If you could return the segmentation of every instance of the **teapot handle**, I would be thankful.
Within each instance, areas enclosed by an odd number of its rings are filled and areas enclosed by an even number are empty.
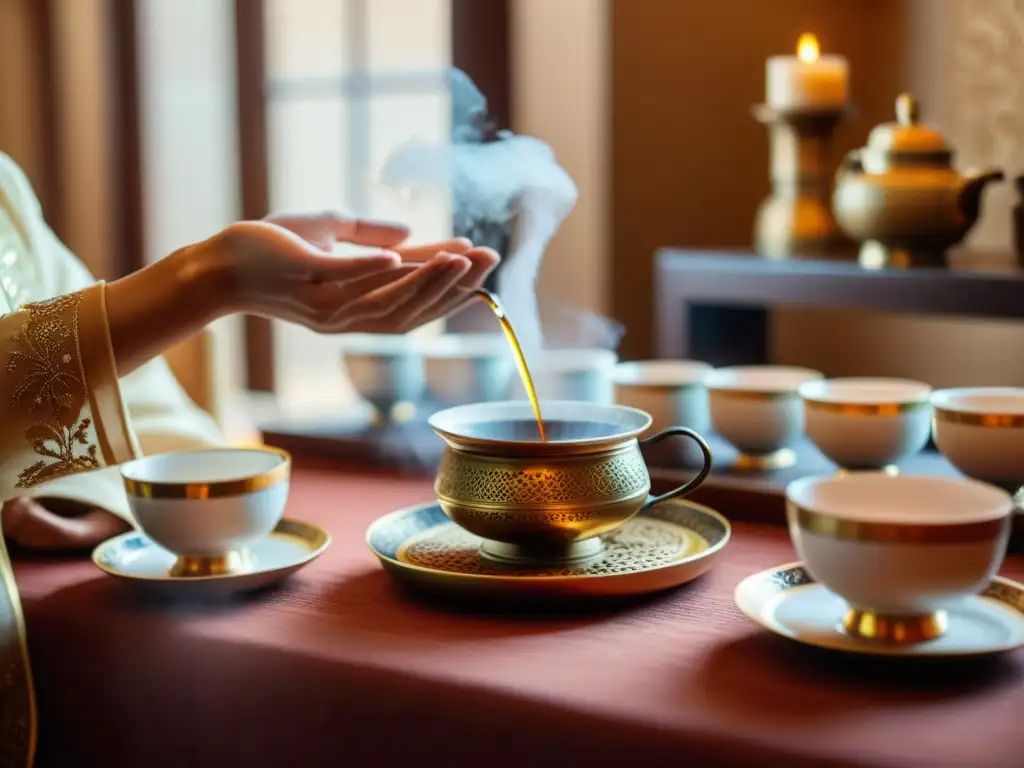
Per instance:
[[[837,171],[837,175],[847,173],[860,174],[864,173],[864,169],[861,150],[857,149],[853,149],[846,154],[841,162]]]
[[[708,476],[712,466],[712,456],[710,448],[704,439],[694,430],[684,427],[668,427],[649,438],[639,441],[640,449],[674,436],[684,436],[695,442],[702,453],[703,459],[703,464],[699,472],[686,483],[658,496],[651,496],[640,509],[645,509],[662,502],[687,495],[698,488]]]

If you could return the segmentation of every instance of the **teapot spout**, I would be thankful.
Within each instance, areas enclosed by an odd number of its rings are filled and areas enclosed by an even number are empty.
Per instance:
[[[989,183],[1003,181],[1005,177],[1002,170],[992,168],[983,170],[969,170],[964,175],[963,182],[958,197],[958,207],[968,229],[974,225],[980,213],[980,205],[982,192]]]

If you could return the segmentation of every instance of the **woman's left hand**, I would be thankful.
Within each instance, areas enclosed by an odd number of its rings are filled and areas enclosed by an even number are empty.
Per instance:
[[[65,499],[35,499],[27,497],[19,497],[6,502],[0,510],[0,521],[5,540],[25,549],[41,551],[78,551],[90,549],[106,539],[129,530],[129,525],[112,513]]]

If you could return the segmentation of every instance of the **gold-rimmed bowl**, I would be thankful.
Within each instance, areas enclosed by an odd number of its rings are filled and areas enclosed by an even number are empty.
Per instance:
[[[342,340],[342,359],[348,377],[357,393],[373,407],[375,420],[379,422],[404,422],[413,418],[425,392],[426,385],[423,359],[418,340],[413,335],[387,334],[348,334]]]
[[[1024,483],[1024,388],[1006,387],[979,387],[936,390],[931,397],[933,409],[933,430],[936,446],[945,458],[965,475],[997,485],[1013,493]]]
[[[603,405],[611,405],[614,399],[610,373],[618,361],[617,353],[603,348],[579,348],[575,349],[554,349],[544,350],[535,362],[531,361],[530,366],[539,394],[543,399],[586,402]],[[509,391],[511,397],[517,399],[525,396],[519,377],[514,377]]]
[[[881,470],[895,472],[900,462],[921,451],[927,443],[931,428],[930,385],[917,381],[893,378],[837,378],[804,382],[797,391],[803,400],[806,435],[825,456],[844,470]]]
[[[154,455],[125,463],[120,469],[130,508],[138,526],[152,541],[178,556],[170,572],[174,576],[206,576],[245,571],[251,567],[247,547],[256,540],[268,535],[281,519],[288,496],[291,460],[285,451],[268,448],[228,448],[182,451]]]
[[[446,334],[422,337],[417,341],[423,360],[427,392],[435,403],[445,407],[477,402],[504,400],[516,366],[505,336],[500,333],[468,333],[463,334]]]
[[[804,382],[825,378],[820,372],[805,368],[788,366],[735,366],[715,369],[707,376],[711,417],[715,430],[739,451],[737,467],[756,471],[783,468],[797,463],[793,447],[803,434],[805,412],[797,390]]]
[[[690,360],[658,360],[626,361],[618,364],[611,371],[611,380],[614,387],[615,403],[645,411],[652,416],[651,431],[657,431],[675,425],[685,426],[705,434],[710,428],[710,418],[706,380],[713,367],[707,363]],[[664,452],[659,451],[659,456],[673,464],[688,466],[699,466],[703,459],[695,444],[681,442],[674,446],[665,445]]]
[[[428,422],[446,444],[435,482],[435,495],[446,515],[462,528],[484,539],[479,554],[492,562],[533,567],[541,563],[581,564],[600,557],[603,548],[599,535],[613,530],[642,510],[665,499],[683,497],[701,484],[711,468],[711,451],[699,434],[685,427],[671,427],[639,442],[637,438],[652,424],[650,415],[637,409],[573,401],[541,401],[547,440],[542,442],[530,404],[522,400],[462,406],[435,413]],[[704,456],[704,463],[691,480],[660,496],[650,497],[650,477],[640,448],[675,436],[684,437],[698,445]]]
[[[955,602],[985,589],[1004,558],[1010,532],[1012,501],[1007,491],[973,480],[869,473],[802,478],[787,485],[787,514],[791,538],[810,575],[848,603],[846,615],[837,618],[847,633],[864,639],[898,643],[923,642],[943,635],[947,625],[946,610]]]

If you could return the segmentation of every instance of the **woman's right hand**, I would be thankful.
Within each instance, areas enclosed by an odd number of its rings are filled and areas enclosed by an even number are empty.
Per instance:
[[[402,333],[449,313],[477,289],[499,260],[492,250],[474,248],[468,240],[458,239],[412,248],[397,248],[408,234],[403,226],[327,214],[272,217],[262,222],[238,222],[219,235],[222,279],[234,310],[292,321],[322,333],[363,332]],[[392,250],[350,257],[331,254],[336,241]]]
[[[106,300],[109,328],[119,374],[123,376],[215,319],[234,313],[254,314],[295,322],[322,333],[354,332],[403,333],[444,316],[469,299],[500,259],[491,249],[475,248],[464,238],[410,249],[399,247],[409,232],[403,227],[348,218],[335,214],[275,217],[263,222],[240,222],[209,239],[183,249],[106,287]],[[332,254],[333,244],[340,240],[384,250],[366,255],[344,256]]]

